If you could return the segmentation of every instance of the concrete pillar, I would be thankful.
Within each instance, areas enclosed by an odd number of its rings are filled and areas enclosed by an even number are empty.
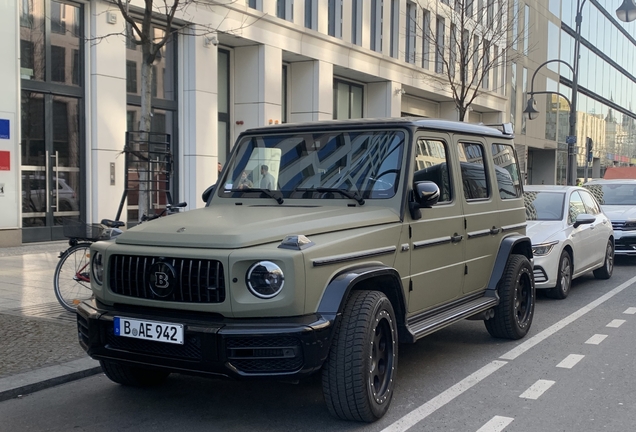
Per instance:
[[[89,84],[87,90],[87,105],[88,113],[87,130],[90,143],[90,153],[87,161],[91,174],[89,179],[87,200],[90,204],[87,216],[88,221],[97,222],[103,218],[114,218],[125,186],[124,182],[125,156],[120,154],[124,148],[126,126],[126,46],[124,37],[112,36],[98,43],[87,43],[90,58],[86,61],[86,66],[89,70]],[[90,37],[94,38],[105,35],[123,33],[125,29],[125,23],[120,13],[113,7],[106,3],[98,2],[90,2]],[[110,163],[115,163],[115,185],[110,184]],[[115,24],[107,22],[107,11],[117,17]],[[126,220],[125,210],[120,219]]]
[[[270,119],[272,124],[281,123],[282,75],[282,49],[264,45],[235,48],[234,87],[235,91],[234,106],[235,118],[237,122],[244,122],[235,126],[235,137],[244,130],[248,128],[270,124]]]
[[[20,166],[20,147],[19,143],[20,127],[20,97],[19,93],[20,79],[15,61],[10,60],[19,58],[19,24],[18,1],[6,1],[2,3],[2,12],[0,16],[0,58],[5,59],[0,65],[0,79],[2,83],[2,97],[0,97],[0,247],[21,245],[20,216],[21,203]]]
[[[217,165],[219,153],[218,144],[218,83],[217,46],[206,42],[206,38],[187,34],[183,39],[183,64],[186,69],[182,71],[183,93],[183,128],[183,137],[180,141],[182,160],[180,195],[188,204],[188,209],[200,208],[205,205],[201,198],[203,191],[217,180]]]
[[[384,82],[369,83],[367,86],[367,92],[366,117],[372,118],[397,117],[401,117],[401,110],[402,88],[401,83],[388,81]]]
[[[308,61],[306,62],[296,62],[291,64],[290,72],[291,82],[290,122],[302,122],[333,119],[333,64],[317,61]]]

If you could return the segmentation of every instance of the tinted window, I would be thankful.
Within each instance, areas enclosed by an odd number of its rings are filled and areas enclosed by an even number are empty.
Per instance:
[[[489,194],[488,184],[486,176],[483,155],[484,153],[482,144],[470,143],[459,143],[460,164],[462,179],[464,195],[467,200],[480,199],[484,199],[488,198]]]
[[[513,147],[509,145],[499,144],[493,144],[492,147],[493,160],[495,165],[496,175],[500,197],[503,199],[509,199],[521,196],[521,190],[520,177]]]
[[[593,215],[598,215],[601,211],[599,206],[594,197],[590,193],[583,191],[579,191],[580,194],[586,208],[586,213]]]
[[[586,210],[581,197],[578,192],[573,192],[570,197],[569,204],[568,223],[573,224],[576,220],[577,216],[580,214],[585,214]]]
[[[548,192],[526,191],[523,193],[526,212],[526,220],[561,220],[563,213],[563,205],[565,197],[565,194],[556,192]]]
[[[610,184],[596,184],[586,185],[585,187],[591,192],[601,205],[636,205],[636,184],[620,184],[612,183]]]
[[[446,146],[444,142],[437,140],[429,140],[421,138],[417,140],[416,153],[416,170],[414,174],[413,183],[423,181],[431,181],[437,184],[440,190],[440,198],[438,202],[449,202],[452,198],[452,190],[450,180],[450,174],[448,168],[448,164]]]

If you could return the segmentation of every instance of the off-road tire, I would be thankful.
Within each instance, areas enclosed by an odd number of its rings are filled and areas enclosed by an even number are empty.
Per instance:
[[[147,387],[162,384],[171,373],[164,371],[154,370],[130,366],[105,360],[100,360],[100,364],[105,375],[112,381],[125,386],[138,387]]]
[[[383,293],[376,291],[354,291],[348,299],[343,313],[337,325],[328,357],[323,368],[322,377],[323,392],[326,404],[331,414],[343,420],[350,420],[372,422],[380,418],[387,412],[394,392],[398,355],[398,344],[395,315],[391,303]]]
[[[603,266],[593,271],[595,278],[600,279],[608,279],[612,276],[613,272],[614,264],[614,244],[612,240],[613,239],[609,239],[607,244],[605,257],[604,261]]]
[[[546,290],[546,295],[551,298],[558,299],[565,299],[568,295],[570,291],[572,282],[573,267],[572,260],[568,252],[564,250],[561,255],[559,263],[557,278],[557,285],[553,288]]]
[[[498,285],[498,291],[500,298],[500,302],[495,308],[495,313],[493,317],[484,321],[488,331],[493,337],[511,339],[515,340],[524,337],[530,328],[533,318],[536,297],[532,267],[529,260],[524,255],[512,254],[508,259],[504,273]]]

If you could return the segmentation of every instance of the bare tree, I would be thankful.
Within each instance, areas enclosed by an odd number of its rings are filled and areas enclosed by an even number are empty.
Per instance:
[[[450,92],[457,108],[459,121],[463,121],[471,105],[479,95],[487,91],[495,90],[501,85],[489,79],[493,70],[505,74],[505,67],[523,55],[516,50],[521,40],[517,27],[518,23],[518,12],[508,8],[508,0],[448,0],[437,5],[437,18],[432,23],[431,15],[418,0],[418,8],[423,12],[417,15],[424,18],[417,21],[416,25],[421,30],[423,41],[425,45],[423,63],[433,62],[435,73],[433,77],[442,87]],[[427,58],[427,53],[435,54],[433,59]]]
[[[151,131],[152,109],[152,97],[154,65],[160,58],[162,50],[176,33],[204,36],[217,33],[222,26],[224,32],[232,33],[252,24],[245,18],[232,28],[223,25],[231,10],[226,8],[238,0],[143,0],[143,8],[131,7],[131,0],[106,0],[119,10],[126,24],[126,30],[124,35],[130,43],[140,46],[142,54],[140,68],[141,75],[140,92],[141,100],[139,128],[139,141],[148,142],[148,135]],[[147,171],[139,169],[139,220],[148,213],[148,184]],[[197,11],[201,8],[213,10],[219,18],[214,24],[196,22]],[[154,32],[154,21],[161,22],[165,28],[165,32]],[[108,37],[123,34],[117,33],[97,36],[96,42]],[[143,156],[139,152],[136,157],[142,160]]]

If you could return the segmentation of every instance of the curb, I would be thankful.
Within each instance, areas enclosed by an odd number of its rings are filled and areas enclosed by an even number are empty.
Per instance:
[[[102,370],[97,361],[87,357],[58,365],[47,367],[24,373],[0,379],[0,401],[3,401],[49,388],[55,386],[76,380],[101,373]]]

